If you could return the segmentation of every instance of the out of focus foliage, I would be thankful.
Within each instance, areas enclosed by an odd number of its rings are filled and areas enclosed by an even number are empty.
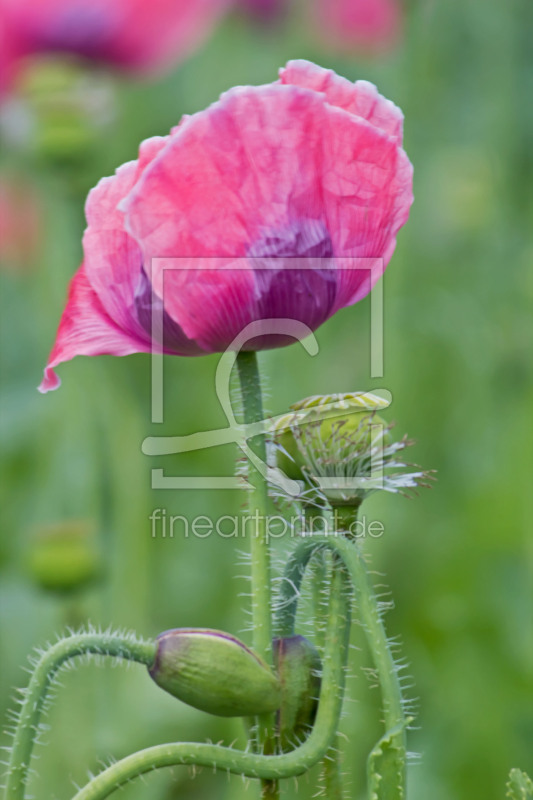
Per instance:
[[[406,149],[415,167],[415,203],[384,280],[384,376],[370,377],[370,300],[341,312],[318,332],[320,353],[312,359],[298,346],[262,354],[270,412],[280,413],[300,397],[320,393],[387,387],[394,397],[387,417],[419,442],[412,455],[422,466],[439,470],[436,487],[415,500],[376,495],[363,506],[364,518],[383,522],[384,536],[364,542],[379,576],[391,589],[396,605],[387,618],[388,632],[401,637],[419,710],[409,747],[421,756],[410,772],[410,800],[502,800],[508,770],[515,765],[533,773],[533,560],[531,482],[533,379],[531,366],[533,278],[532,125],[533,62],[525,3],[417,2],[406,3],[403,38],[391,52],[364,58],[355,52],[336,55],[295,21],[263,24],[235,15],[227,19],[204,47],[169,76],[152,85],[117,80],[104,91],[105,111],[85,112],[82,100],[99,98],[79,84],[80,102],[44,104],[42,82],[32,84],[40,99],[26,99],[5,130],[0,173],[17,185],[17,228],[3,254],[0,297],[2,334],[0,616],[2,683],[0,713],[6,715],[15,686],[24,684],[26,656],[65,626],[90,622],[137,628],[145,636],[176,626],[215,627],[247,638],[247,589],[243,539],[184,536],[185,523],[176,523],[174,538],[153,537],[149,516],[156,507],[183,517],[235,515],[244,501],[240,493],[150,491],[150,468],[162,466],[167,474],[232,474],[235,453],[231,447],[150,461],[140,450],[144,436],[187,433],[226,425],[214,391],[215,357],[165,360],[165,423],[151,424],[150,357],[79,359],[61,367],[62,389],[43,398],[36,391],[64,301],[67,283],[80,261],[84,195],[99,178],[135,155],[140,139],[167,132],[183,115],[203,108],[231,85],[269,82],[288,58],[307,57],[352,79],[370,79],[406,112]],[[104,761],[168,739],[243,740],[239,722],[214,719],[163,694],[139,669],[109,670],[90,666],[68,673],[48,721],[51,726],[32,787],[34,796],[66,798]],[[46,589],[30,567],[39,529],[63,528],[69,520],[81,520],[96,533],[92,545],[101,563],[98,579],[61,594]],[[364,759],[379,735],[378,695],[366,677],[369,657],[357,627],[343,729],[349,736],[343,764],[352,798],[364,797]],[[125,788],[123,800],[256,797],[255,786],[204,771],[193,780],[186,770],[176,768]],[[316,773],[286,785],[283,796],[305,799],[316,794]]]

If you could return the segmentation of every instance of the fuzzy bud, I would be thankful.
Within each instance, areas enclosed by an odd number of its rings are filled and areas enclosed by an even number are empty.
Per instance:
[[[291,406],[293,412],[276,418],[271,427],[278,466],[289,478],[302,482],[301,495],[309,505],[321,506],[328,504],[334,508],[356,511],[365,497],[378,490],[406,494],[420,486],[430,486],[433,479],[432,471],[411,468],[416,466],[405,461],[402,451],[414,443],[405,436],[395,442],[390,435],[392,425],[384,421],[377,413],[388,406],[390,401],[374,393],[352,393],[310,397]]]
[[[277,465],[287,476],[296,480],[305,480],[316,474],[343,476],[343,467],[357,459],[368,458],[370,452],[375,445],[389,440],[387,424],[376,412],[389,406],[388,401],[372,393],[351,393],[309,397],[292,405],[293,413],[285,415],[275,422],[274,436],[277,447]]]
[[[217,630],[179,628],[164,632],[157,637],[157,649],[154,662],[149,671],[152,678],[161,688],[191,706],[215,715],[229,717],[254,716],[276,711],[281,706],[281,684],[263,661],[235,637]]]

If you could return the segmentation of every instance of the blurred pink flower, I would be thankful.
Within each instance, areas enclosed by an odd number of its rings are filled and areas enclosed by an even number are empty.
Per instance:
[[[238,5],[257,22],[267,24],[280,24],[291,15],[300,28],[307,27],[311,36],[330,49],[349,52],[353,50],[370,52],[383,50],[392,46],[399,37],[402,23],[401,0],[302,0],[296,3],[289,0],[239,0]]]
[[[128,71],[141,72],[162,69],[188,55],[208,33],[219,16],[228,5],[229,0],[0,0],[0,15],[2,19],[2,44],[6,44],[0,63],[4,87],[12,81],[22,58],[41,53],[68,53],[114,66]]]
[[[0,268],[16,272],[25,272],[34,265],[42,236],[43,218],[43,211],[41,199],[33,186],[24,178],[19,175],[1,173],[0,179]]]
[[[53,368],[77,355],[122,354],[151,351],[151,313],[157,305],[163,316],[163,341],[153,345],[161,351],[185,356],[224,351],[249,322],[274,318],[298,320],[314,330],[340,309],[356,302],[368,293],[393,254],[397,230],[406,222],[412,200],[412,167],[402,147],[403,113],[366,81],[350,82],[307,61],[292,61],[281,72],[279,81],[259,87],[235,87],[209,108],[183,120],[167,137],[147,140],[141,146],[138,160],[123,165],[113,177],[105,178],[90,192],[86,207],[88,225],[84,238],[84,262],[75,276],[41,388],[44,392],[60,385]],[[377,259],[378,269],[338,269],[339,257]],[[289,343],[288,337],[269,335],[253,342],[254,350]]]
[[[371,50],[387,49],[398,39],[401,28],[401,13],[400,0],[315,0],[315,14],[321,36],[331,46],[346,50],[352,48]]]
[[[287,0],[239,0],[238,5],[255,20],[268,23],[276,20],[285,15]]]

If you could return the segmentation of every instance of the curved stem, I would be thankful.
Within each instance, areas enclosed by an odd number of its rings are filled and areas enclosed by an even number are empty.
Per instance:
[[[311,577],[311,604],[315,630],[315,639],[319,649],[323,648],[326,621],[322,604],[322,592],[326,577],[326,565],[324,559],[324,550],[322,549],[315,553],[310,565]],[[331,745],[322,761],[321,770],[325,796],[330,800],[343,800],[343,785],[339,755],[339,743],[337,733]],[[322,510],[310,505],[303,504],[304,531],[308,534],[314,531],[316,520],[322,516]]]
[[[94,778],[89,784],[76,794],[74,800],[104,800],[117,789],[134,778],[159,768],[180,765],[196,765],[213,767],[224,771],[270,782],[302,774],[321,759],[327,751],[337,730],[342,704],[345,666],[347,658],[350,623],[350,583],[344,569],[339,569],[333,577],[328,618],[328,628],[319,705],[315,725],[307,740],[299,747],[290,753],[275,755],[264,755],[259,753],[236,751],[228,747],[199,743],[173,743],[151,747],[127,757],[116,763]]]
[[[407,722],[403,709],[402,695],[395,664],[389,646],[378,604],[363,555],[356,540],[349,540],[345,537],[336,535],[332,536],[315,534],[302,539],[292,553],[287,563],[284,580],[281,585],[281,601],[276,620],[277,635],[286,636],[293,634],[300,586],[308,563],[318,549],[327,548],[338,554],[349,571],[355,592],[356,599],[382,692],[385,727],[387,731],[394,731],[398,749],[400,753],[401,771],[400,782],[404,797],[406,778],[406,739],[405,730]]]
[[[24,691],[24,697],[19,714],[14,736],[7,773],[4,798],[8,800],[23,800],[28,777],[33,745],[38,732],[39,721],[52,684],[57,673],[66,662],[78,656],[90,654],[103,655],[135,661],[150,666],[155,656],[155,643],[120,635],[94,632],[76,634],[60,640],[41,655],[33,670],[29,685]]]

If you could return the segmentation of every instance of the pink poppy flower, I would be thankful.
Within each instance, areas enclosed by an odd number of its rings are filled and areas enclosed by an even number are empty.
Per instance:
[[[412,199],[412,167],[402,147],[402,112],[366,81],[351,82],[307,61],[293,61],[280,71],[279,81],[259,87],[235,87],[204,111],[184,118],[168,137],[149,139],[140,146],[139,160],[123,165],[113,177],[103,179],[89,194],[86,209],[88,225],[84,238],[84,263],[72,281],[68,300],[40,390],[47,391],[60,385],[53,367],[78,355],[125,354],[152,350],[151,311],[157,307],[163,318],[163,342],[153,343],[160,351],[184,356],[224,351],[247,324],[255,320],[294,319],[314,330],[339,310],[366,296],[393,254],[397,232],[407,219]],[[249,345],[255,349],[279,346],[293,340],[269,332]],[[374,259],[377,269],[340,269],[337,260]]]
[[[229,0],[0,0],[3,34],[10,47],[1,60],[5,83],[13,78],[16,65],[26,56],[42,53],[68,53],[130,71],[141,72],[163,68],[187,55],[206,35],[223,10],[227,7]]]
[[[331,46],[346,50],[354,47],[369,50],[388,48],[397,40],[401,27],[401,12],[398,0],[315,0],[315,9],[317,24],[322,36]]]

